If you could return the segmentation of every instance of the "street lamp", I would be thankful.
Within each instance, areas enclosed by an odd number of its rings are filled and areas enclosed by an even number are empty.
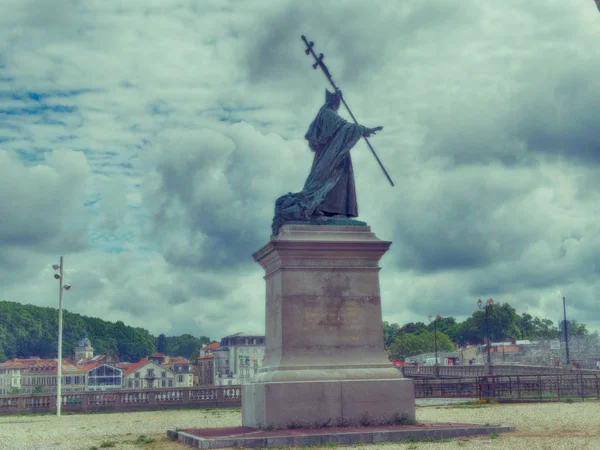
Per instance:
[[[489,298],[486,302],[484,307],[481,298],[477,302],[479,310],[485,309],[486,332],[487,336],[487,363],[489,368],[491,363],[490,348],[491,341],[490,337],[489,328],[489,308],[493,303],[493,299]]]
[[[63,284],[63,256],[61,256],[59,265],[53,265],[52,268],[59,273],[54,274],[55,279],[59,280],[59,313],[58,320],[59,324],[58,335],[58,351],[57,384],[57,393],[56,414],[59,418],[61,414],[62,396],[62,342],[63,326],[62,303],[63,290],[68,290],[72,287],[68,284]]]

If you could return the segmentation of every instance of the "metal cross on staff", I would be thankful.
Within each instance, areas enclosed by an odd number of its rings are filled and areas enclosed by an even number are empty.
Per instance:
[[[324,53],[320,53],[318,57],[313,50],[314,42],[312,41],[309,42],[303,34],[301,37],[307,47],[305,51],[306,56],[312,54],[316,62],[311,66],[316,70],[319,66],[339,96],[341,101],[356,124],[358,124],[358,122],[351,111],[349,107],[342,96],[340,91],[334,82],[326,66],[323,61],[324,57]],[[378,156],[367,138],[363,136],[363,138],[367,144],[388,180],[393,187],[394,185],[393,181],[384,167]]]

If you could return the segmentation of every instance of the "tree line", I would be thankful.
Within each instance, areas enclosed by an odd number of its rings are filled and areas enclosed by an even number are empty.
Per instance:
[[[487,308],[487,325],[485,308],[474,312],[471,316],[459,323],[453,316],[441,317],[426,324],[422,322],[413,322],[402,325],[383,321],[384,341],[385,347],[391,359],[402,360],[406,357],[434,351],[436,336],[438,351],[452,351],[457,347],[472,344],[484,344],[487,339],[487,327],[489,325],[489,339],[493,342],[520,340],[545,340],[562,338],[564,331],[564,324],[562,320],[556,324],[552,320],[535,317],[527,313],[517,314],[515,309],[508,303],[492,303]],[[585,324],[581,324],[574,320],[567,322],[567,333],[569,338],[574,337],[591,336]],[[433,335],[437,323],[437,335]],[[597,332],[592,335],[598,339]]]
[[[57,308],[28,305],[15,302],[0,301],[0,362],[14,358],[24,358],[36,356],[43,358],[56,358],[58,342],[58,312]],[[96,355],[107,354],[116,356],[123,362],[135,362],[157,351],[159,339],[151,334],[145,328],[127,326],[121,321],[111,322],[96,318],[73,313],[63,309],[63,340],[62,353],[65,358],[72,355],[73,348],[77,346],[83,330],[87,331]],[[177,336],[163,336],[160,340],[161,351],[170,356],[193,357],[200,347],[211,342],[207,336],[196,337],[188,334]]]

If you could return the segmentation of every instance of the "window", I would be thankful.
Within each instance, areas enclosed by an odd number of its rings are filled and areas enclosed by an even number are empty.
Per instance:
[[[166,371],[162,371],[161,376],[162,378],[166,378],[167,374]]]
[[[134,376],[136,377],[134,378],[140,378],[140,373],[138,372],[136,372]]]
[[[154,387],[154,381],[155,380],[152,379],[148,380],[147,384],[149,389],[153,389]]]
[[[173,387],[173,381],[174,380],[170,379],[168,381],[168,387]]]
[[[178,382],[182,383],[183,381],[183,375],[179,375],[178,378]]]
[[[139,380],[135,380],[135,387],[138,388],[139,388],[140,384]]]
[[[129,380],[128,383],[128,387],[131,388],[133,387],[133,380]]]
[[[148,377],[153,378],[154,376],[154,369],[148,369],[147,374]]]
[[[161,381],[161,385],[163,388],[166,387],[166,380],[164,379],[162,380]]]

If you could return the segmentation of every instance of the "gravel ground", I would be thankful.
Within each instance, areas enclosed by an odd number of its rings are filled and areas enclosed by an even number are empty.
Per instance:
[[[48,415],[40,416],[0,416],[0,449],[18,450],[59,449],[89,450],[95,448],[163,450],[182,450],[188,447],[166,440],[166,429],[241,425],[240,408],[234,409],[203,409],[79,415],[67,415],[60,418]],[[459,439],[431,442],[396,443],[376,445],[364,445],[359,448],[372,450],[385,449],[452,449],[456,448],[485,449],[600,449],[600,402],[591,401],[583,403],[559,403],[503,405],[461,405],[417,407],[417,419],[423,421],[440,421],[506,425],[517,426],[517,432],[466,439]],[[144,441],[148,438],[155,442]]]

